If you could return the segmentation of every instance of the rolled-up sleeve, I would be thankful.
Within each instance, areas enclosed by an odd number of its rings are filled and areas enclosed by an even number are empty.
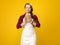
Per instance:
[[[21,24],[23,20],[22,21],[22,16],[20,16],[17,23],[16,28],[18,29],[22,27]]]
[[[36,25],[36,27],[40,27],[41,24],[40,23],[37,16],[35,15],[34,14]]]

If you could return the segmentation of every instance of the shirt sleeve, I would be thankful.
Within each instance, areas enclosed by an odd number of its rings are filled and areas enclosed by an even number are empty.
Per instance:
[[[40,27],[41,24],[40,23],[38,20],[38,17],[35,15],[34,14],[36,25],[36,27]]]
[[[21,24],[23,20],[22,16],[20,16],[17,23],[16,28],[18,29],[22,27]]]

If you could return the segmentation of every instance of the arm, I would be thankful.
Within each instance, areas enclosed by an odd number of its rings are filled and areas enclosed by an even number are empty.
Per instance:
[[[35,22],[33,22],[33,25],[37,27],[40,27],[40,22],[39,24],[38,18],[35,14],[34,17]]]
[[[21,24],[23,20],[22,21],[22,16],[20,16],[17,23],[16,28],[18,29],[22,27]]]

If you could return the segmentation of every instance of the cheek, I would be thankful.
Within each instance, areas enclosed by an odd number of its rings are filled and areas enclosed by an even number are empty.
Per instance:
[[[26,7],[25,10],[26,11],[27,11]]]
[[[31,11],[31,9],[28,10]]]
[[[25,8],[25,11],[31,11],[31,9],[29,8]]]

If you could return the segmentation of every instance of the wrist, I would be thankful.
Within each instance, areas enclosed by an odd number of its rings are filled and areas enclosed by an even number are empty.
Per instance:
[[[24,26],[24,23],[21,23],[21,26]]]
[[[33,22],[33,26],[36,26],[36,24],[37,23]]]

